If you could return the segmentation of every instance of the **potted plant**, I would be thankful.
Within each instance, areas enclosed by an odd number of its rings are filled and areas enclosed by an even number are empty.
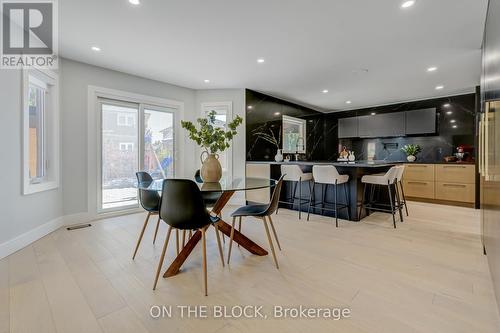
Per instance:
[[[421,147],[418,145],[410,144],[406,144],[401,150],[405,152],[407,156],[407,160],[410,162],[414,162],[416,159],[416,155],[421,151]]]
[[[278,162],[282,162],[283,158],[282,149],[280,149],[281,137],[280,135],[281,131],[281,127],[279,127],[277,137],[270,127],[269,129],[269,133],[262,131],[255,132],[254,135],[258,136],[259,139],[262,139],[270,143],[276,147],[277,148],[277,152],[275,156],[275,161]]]
[[[222,152],[230,147],[230,142],[237,133],[236,128],[244,121],[239,115],[226,126],[227,130],[221,126],[217,126],[216,119],[216,112],[212,111],[208,113],[207,118],[197,118],[199,129],[190,121],[181,121],[181,126],[189,132],[189,138],[197,143],[203,150],[200,156],[202,164],[200,172],[204,182],[218,182],[222,176],[222,169],[219,160],[218,152]]]

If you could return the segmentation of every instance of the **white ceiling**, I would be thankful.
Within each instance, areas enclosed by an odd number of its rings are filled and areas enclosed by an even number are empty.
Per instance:
[[[418,0],[412,8],[400,9],[401,0],[141,0],[141,5],[133,6],[126,0],[60,0],[60,53],[64,57],[194,89],[237,88],[250,88],[311,105],[323,110],[343,110],[402,101],[468,92],[479,84],[481,55],[480,50],[487,4],[487,0]],[[90,49],[92,45],[98,45],[103,51],[96,53]],[[437,65],[438,71],[427,73],[426,68]],[[265,64],[256,64],[259,57],[265,58]],[[436,92],[435,86],[442,84],[445,88]],[[359,69],[369,69],[368,73],[360,73]],[[329,89],[329,94],[322,94],[322,89]],[[211,79],[209,84],[204,83],[204,79]]]

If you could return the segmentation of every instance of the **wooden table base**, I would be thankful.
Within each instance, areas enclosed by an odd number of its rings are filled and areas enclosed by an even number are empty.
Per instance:
[[[185,261],[201,239],[201,231],[197,230],[193,235],[165,272],[163,276],[165,278],[175,276],[179,271]],[[248,238],[237,230],[234,231],[233,241],[240,245],[251,253],[260,256],[264,256],[269,253],[264,249]],[[224,192],[214,206],[212,213],[216,215],[219,215],[226,204],[234,193],[234,191],[227,191],[229,192]],[[221,219],[217,224],[219,230],[230,238],[231,226]]]

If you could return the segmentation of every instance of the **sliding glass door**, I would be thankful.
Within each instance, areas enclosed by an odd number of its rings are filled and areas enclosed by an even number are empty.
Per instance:
[[[156,179],[172,178],[174,175],[174,151],[175,153],[174,113],[173,109],[162,108],[147,106],[144,109],[144,147],[143,170],[149,173]]]
[[[101,115],[101,124],[100,147],[101,151],[100,172],[100,188],[98,202],[98,212],[114,211],[135,208],[139,206],[136,176],[136,172],[141,170],[148,171],[156,180],[174,176],[175,156],[175,134],[174,117],[175,109],[107,99],[99,99],[99,108]]]
[[[139,105],[130,103],[106,100],[100,100],[101,120],[101,198],[101,211],[119,209],[125,207],[132,207],[138,205],[137,196],[137,190],[135,186],[135,172],[139,170]]]

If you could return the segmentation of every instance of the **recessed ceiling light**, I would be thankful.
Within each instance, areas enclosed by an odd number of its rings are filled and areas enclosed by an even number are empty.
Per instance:
[[[444,107],[450,107],[450,105],[451,104],[447,103],[442,106]]]
[[[326,89],[325,89],[321,91],[323,92],[322,93],[326,94],[326,93],[330,92]]]
[[[258,58],[257,61],[259,63],[264,63],[265,61],[265,59],[263,58]]]
[[[277,116],[281,115],[281,113],[279,112],[275,112],[274,115]]]
[[[376,113],[374,112],[372,112],[371,115],[376,115]]]
[[[210,80],[209,79],[205,79],[204,82],[205,83],[210,83]]]
[[[416,0],[410,0],[403,2],[401,5],[402,8],[407,8],[413,6],[415,4]]]
[[[140,0],[129,0],[129,3],[133,5],[139,5],[140,4]]]
[[[454,112],[450,111],[447,111],[446,114],[448,115],[450,115]]]
[[[348,104],[351,104],[353,102],[349,100],[344,103]]]
[[[427,70],[428,72],[432,72],[437,70],[437,67],[431,67],[427,68]]]
[[[449,123],[455,123],[457,121],[453,119],[449,121],[451,122]]]
[[[452,128],[457,128],[457,125],[453,125]]]
[[[102,51],[101,50],[101,48],[97,46],[92,46],[91,49],[96,52]]]
[[[440,90],[444,88],[444,86],[443,85],[439,85],[435,87],[436,90]]]

